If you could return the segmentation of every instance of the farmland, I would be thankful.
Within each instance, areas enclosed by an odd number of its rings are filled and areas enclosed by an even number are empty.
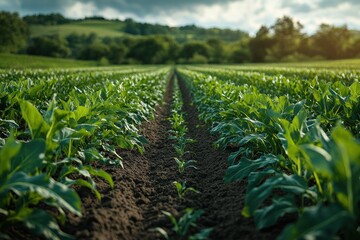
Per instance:
[[[72,68],[21,70],[0,69],[0,238],[29,239],[40,236],[50,239],[295,239],[303,238],[326,239],[334,238],[355,239],[359,237],[360,169],[360,66],[356,59],[345,62],[324,62],[300,64],[226,65],[158,66],[140,66]]]

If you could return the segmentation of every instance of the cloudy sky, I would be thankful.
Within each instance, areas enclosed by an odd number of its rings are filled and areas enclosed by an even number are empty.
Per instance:
[[[194,24],[205,27],[226,27],[234,29],[240,29],[253,34],[258,30],[261,25],[271,25],[275,22],[276,18],[286,15],[291,16],[296,20],[305,25],[305,31],[309,33],[313,33],[321,23],[327,23],[335,25],[340,25],[347,24],[348,28],[360,30],[360,0],[0,0],[0,10],[11,11],[16,11],[23,15],[41,13],[59,12],[67,17],[74,18],[81,18],[94,15],[109,18],[125,19],[129,17],[142,22],[158,23],[173,26],[189,24]]]

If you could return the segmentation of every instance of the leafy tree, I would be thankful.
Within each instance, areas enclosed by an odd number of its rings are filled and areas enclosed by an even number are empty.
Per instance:
[[[251,38],[249,42],[249,48],[251,53],[252,59],[255,62],[264,62],[267,54],[268,49],[269,49],[273,46],[274,42],[274,41],[270,33],[270,29],[265,26],[261,26],[259,30],[257,32],[254,38]]]
[[[36,37],[32,39],[30,44],[28,48],[27,49],[27,53],[34,55],[38,55],[54,57],[66,57],[70,56],[71,52],[71,51],[67,46],[67,41],[59,36],[60,35],[51,35],[53,36],[48,36]]]
[[[239,63],[250,62],[251,60],[251,52],[249,46],[249,40],[247,39],[243,39],[239,41],[231,46],[231,52],[229,57],[229,61],[235,63]]]
[[[97,34],[92,32],[93,33],[89,33],[91,34],[87,35],[85,42],[85,44],[86,44],[90,45],[95,43],[98,39],[98,38]]]
[[[208,42],[206,42],[210,49],[210,56],[209,63],[219,63],[224,62],[225,55],[225,51],[223,42],[221,40],[213,38],[210,39],[206,41]]]
[[[80,55],[79,57],[80,59],[89,60],[100,60],[101,58],[109,56],[110,52],[110,47],[102,43],[92,43],[94,44],[87,45],[83,47],[80,51]]]
[[[274,32],[274,36],[273,37],[274,41],[274,45],[269,49],[268,54],[268,59],[273,60],[280,60],[284,58],[289,55],[294,54],[298,51],[303,35],[300,31],[303,29],[303,25],[299,22],[294,22],[291,17],[285,16],[282,18],[277,19],[276,23],[271,27]]]
[[[155,37],[144,37],[146,38],[139,39],[137,42],[131,49],[128,56],[141,62],[141,63],[148,64],[153,64],[164,63],[167,58],[168,49],[167,46],[161,38]]]
[[[68,41],[68,46],[71,50],[71,56],[75,58],[77,58],[79,57],[81,48],[82,48],[86,41],[87,37],[85,34],[71,33],[66,38],[67,43]]]
[[[24,16],[23,19],[26,23],[30,24],[45,25],[54,25],[67,23],[75,20],[73,20],[65,18],[64,16],[58,13],[52,13],[48,14],[41,14]]]
[[[120,64],[124,62],[127,53],[127,49],[124,44],[116,44],[114,43],[110,45],[110,49],[108,57],[109,61],[114,64]]]
[[[182,58],[182,61],[186,62],[188,61],[196,55],[197,57],[202,56],[208,60],[210,56],[210,48],[206,43],[198,41],[194,42],[185,43],[182,47],[179,54],[179,57]]]
[[[355,39],[354,39],[353,43],[349,50],[349,57],[355,57],[360,58],[360,37],[359,37]]]
[[[314,50],[320,54],[328,59],[337,59],[346,57],[348,49],[350,49],[351,32],[347,28],[346,26],[338,27],[333,26],[326,24],[321,24],[318,30],[313,37],[314,45]]]
[[[22,49],[25,45],[29,34],[29,29],[26,23],[21,19],[17,13],[11,13],[2,11],[0,14],[0,52],[9,52],[13,53],[17,52]]]

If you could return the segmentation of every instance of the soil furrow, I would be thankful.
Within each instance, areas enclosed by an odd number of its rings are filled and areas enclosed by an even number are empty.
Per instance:
[[[76,236],[77,239],[151,239],[160,238],[159,234],[149,230],[155,227],[162,226],[167,224],[167,219],[162,215],[161,210],[169,211],[173,213],[177,213],[177,209],[180,209],[175,190],[172,183],[176,177],[176,168],[173,158],[175,154],[171,144],[168,140],[168,131],[171,127],[167,119],[170,115],[172,97],[173,81],[173,77],[169,82],[164,98],[164,104],[158,107],[155,114],[155,119],[145,123],[141,126],[142,132],[149,142],[145,147],[145,152],[143,156],[136,151],[120,151],[119,154],[123,157],[124,169],[116,167],[105,167],[104,169],[112,175],[115,185],[113,189],[99,179],[97,179],[98,188],[103,196],[101,203],[96,199],[93,194],[86,189],[82,189],[78,190],[83,202],[83,217],[70,216],[69,222],[64,228],[65,231]]]
[[[212,145],[216,137],[209,134],[209,127],[198,119],[198,113],[195,106],[192,103],[190,94],[183,80],[178,76],[180,87],[184,101],[185,118],[188,124],[189,132],[189,137],[195,140],[195,143],[190,145],[189,149],[192,153],[191,159],[197,160],[198,171],[194,172],[189,172],[187,175],[189,186],[192,186],[202,192],[192,199],[195,208],[203,209],[205,212],[203,216],[200,220],[199,226],[204,228],[211,227],[213,228],[211,239],[275,239],[278,232],[277,228],[267,232],[261,232],[257,231],[252,220],[243,217],[241,213],[244,203],[244,199],[246,191],[246,182],[238,182],[225,184],[223,180],[227,166],[226,161],[231,151],[222,151],[215,149]]]

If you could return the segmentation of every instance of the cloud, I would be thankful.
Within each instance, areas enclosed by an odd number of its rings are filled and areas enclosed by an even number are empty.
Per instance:
[[[40,13],[60,12],[67,17],[76,18],[81,18],[94,15],[112,19],[116,18],[121,19],[132,18],[138,21],[163,24],[174,26],[190,24],[194,24],[205,27],[226,27],[234,29],[239,29],[247,31],[251,34],[255,33],[261,25],[265,25],[270,26],[275,23],[276,19],[286,15],[293,17],[294,20],[299,21],[305,26],[305,31],[309,33],[315,32],[321,22],[336,25],[342,25],[347,24],[349,28],[360,29],[360,20],[358,11],[360,8],[360,0],[354,0],[239,0],[123,0],[29,0],[0,0],[0,9],[8,11],[18,11],[22,15]]]

